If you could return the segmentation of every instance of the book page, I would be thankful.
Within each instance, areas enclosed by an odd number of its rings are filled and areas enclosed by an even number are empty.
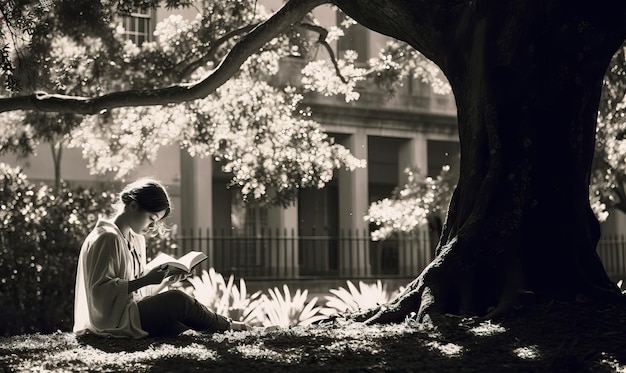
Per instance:
[[[146,272],[154,268],[165,264],[169,266],[174,268],[179,269],[185,272],[190,272],[193,267],[207,258],[207,257],[204,253],[197,251],[192,251],[178,259],[164,253],[160,253],[151,261],[146,265]]]
[[[191,251],[180,258],[178,261],[182,264],[187,268],[187,271],[189,271],[196,265],[206,259],[207,259],[207,257],[204,253],[197,251]]]
[[[146,265],[146,272],[147,272],[156,267],[158,267],[164,264],[167,264],[176,262],[175,258],[167,254],[163,253],[159,253],[155,258]]]

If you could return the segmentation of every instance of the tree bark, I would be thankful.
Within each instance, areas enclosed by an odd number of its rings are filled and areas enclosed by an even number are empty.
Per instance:
[[[457,102],[461,158],[459,182],[454,193],[435,260],[409,285],[406,291],[388,305],[353,315],[354,319],[372,323],[399,322],[414,312],[420,322],[442,313],[493,316],[514,306],[523,292],[554,298],[580,296],[619,299],[620,291],[608,277],[595,249],[600,233],[599,224],[590,208],[588,192],[598,106],[604,74],[612,56],[626,37],[626,3],[615,2],[580,4],[567,1],[453,1],[425,2],[385,1],[384,15],[373,13],[371,1],[337,1],[340,8],[363,25],[408,42],[438,64],[450,81]],[[379,21],[395,16],[393,24]],[[404,10],[411,13],[398,16]]]

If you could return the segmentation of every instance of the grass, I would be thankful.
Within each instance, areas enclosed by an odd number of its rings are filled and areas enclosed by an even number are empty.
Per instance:
[[[257,331],[232,332],[208,335],[188,331],[177,338],[152,338],[137,340],[84,337],[78,338],[67,332],[25,335],[0,338],[0,366],[6,371],[53,371],[182,372],[189,371],[240,372],[377,372],[381,371],[460,372],[626,372],[626,311],[623,306],[587,303],[583,304],[552,301],[544,304],[529,305],[499,320],[486,320],[445,316],[434,330],[422,330],[411,321],[395,325],[371,326],[345,321],[322,325],[290,327],[271,332]]]

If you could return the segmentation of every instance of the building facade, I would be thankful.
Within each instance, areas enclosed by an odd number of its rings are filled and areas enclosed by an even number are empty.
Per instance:
[[[361,99],[348,105],[342,99],[311,95],[304,100],[313,113],[313,119],[320,123],[331,137],[349,149],[356,157],[367,160],[367,168],[351,172],[338,170],[330,183],[323,189],[301,190],[297,202],[288,208],[243,205],[238,189],[226,187],[231,176],[222,172],[218,163],[210,159],[193,158],[176,146],[165,147],[160,151],[157,165],[144,164],[126,179],[151,176],[161,180],[169,189],[174,206],[169,223],[176,227],[176,235],[189,239],[191,246],[180,249],[198,248],[210,254],[209,266],[244,276],[292,277],[315,276],[369,277],[386,274],[413,277],[430,261],[431,249],[438,236],[425,230],[418,245],[404,240],[373,242],[369,239],[370,225],[363,218],[372,202],[391,196],[393,189],[405,182],[405,168],[416,166],[431,176],[436,176],[443,165],[458,167],[458,139],[454,97],[434,94],[429,85],[416,81],[407,81],[403,90],[389,101],[373,87],[361,86]],[[372,56],[384,46],[387,38],[356,25],[352,28],[340,44],[333,46],[338,55],[349,49],[357,51],[363,60]],[[66,149],[61,165],[63,179],[79,184],[94,186],[110,184],[113,175],[90,175],[78,149]],[[43,143],[35,156],[23,159],[7,156],[0,160],[21,167],[33,182],[50,182],[54,177],[52,161],[47,145]],[[151,40],[155,24],[172,12],[161,9],[155,11],[134,13],[121,19],[130,39],[137,43]],[[321,7],[314,15],[327,26],[340,22],[342,15],[330,7]],[[296,80],[300,61],[287,61],[277,79]],[[266,1],[268,8],[280,6],[280,1]],[[193,17],[193,10],[183,10],[184,16]]]
[[[405,182],[406,167],[417,167],[430,176],[436,176],[444,165],[451,165],[454,171],[458,166],[458,135],[456,123],[456,109],[452,95],[436,95],[428,84],[410,80],[392,100],[386,100],[376,87],[360,86],[361,99],[348,105],[341,97],[307,96],[304,104],[311,108],[312,118],[322,125],[328,134],[358,157],[367,161],[367,168],[350,172],[339,170],[331,182],[322,189],[301,190],[297,202],[289,208],[244,206],[236,189],[224,188],[230,177],[221,172],[217,163],[211,160],[193,158],[181,153],[181,187],[180,201],[182,208],[181,226],[187,236],[212,226],[212,237],[202,249],[211,253],[216,267],[249,277],[257,275],[253,268],[261,268],[258,274],[272,273],[272,277],[316,276],[363,277],[386,275],[415,276],[431,260],[432,244],[438,240],[436,233],[425,230],[418,243],[401,241],[373,242],[369,239],[370,225],[364,218],[371,203],[391,195],[394,189]],[[338,56],[346,50],[356,50],[363,61],[377,53],[386,44],[387,38],[357,25],[334,47]],[[301,60],[285,62],[277,80],[297,82]],[[343,15],[330,8],[322,8],[315,16],[327,26],[341,22]],[[275,245],[266,244],[262,238],[271,233],[276,239]]]
[[[425,227],[417,235],[376,242],[369,239],[371,228],[363,218],[372,202],[391,196],[394,189],[406,181],[404,170],[408,167],[417,167],[429,176],[436,176],[443,165],[450,165],[453,173],[459,168],[459,148],[454,97],[433,94],[431,87],[418,81],[408,80],[401,91],[389,101],[374,87],[360,86],[361,99],[346,105],[342,98],[310,95],[305,100],[315,119],[335,141],[349,148],[354,155],[367,161],[367,168],[350,172],[338,170],[324,189],[301,189],[296,203],[287,208],[244,205],[239,190],[227,187],[230,176],[220,170],[220,164],[210,159],[193,158],[176,146],[163,147],[159,153],[157,164],[144,164],[128,176],[127,180],[148,176],[157,178],[168,187],[174,207],[168,221],[175,229],[180,253],[192,249],[204,250],[210,256],[207,264],[222,273],[239,275],[248,278],[360,278],[392,276],[413,278],[432,258],[433,247],[438,240],[438,230]],[[602,224],[603,241],[597,249],[612,277],[621,276],[626,267],[625,247],[626,215],[618,211],[612,211],[607,221]],[[138,44],[152,40],[155,25],[174,12],[190,18],[195,16],[195,9],[172,10],[159,9],[145,12],[137,11],[121,19],[129,39]],[[114,175],[91,175],[79,149],[65,149],[61,163],[62,179],[81,185],[110,188]],[[356,50],[361,62],[377,53],[388,39],[355,24],[333,48],[337,56],[346,50]],[[0,162],[21,167],[31,181],[49,183],[54,181],[54,166],[48,144],[42,144],[35,155],[25,159],[9,155],[0,157]],[[344,17],[330,6],[315,9],[315,16],[324,27],[338,24]],[[285,62],[277,80],[297,82],[301,60]],[[266,8],[275,10],[282,4],[282,0],[262,0]]]

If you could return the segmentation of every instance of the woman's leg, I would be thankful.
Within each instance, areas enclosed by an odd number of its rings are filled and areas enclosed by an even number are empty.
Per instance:
[[[220,331],[229,330],[230,322],[226,317],[216,314],[207,308],[192,297],[180,290],[171,290],[143,299],[137,303],[139,310],[142,328],[149,333],[150,336],[158,336],[177,335],[188,329],[193,329],[199,331]]]

